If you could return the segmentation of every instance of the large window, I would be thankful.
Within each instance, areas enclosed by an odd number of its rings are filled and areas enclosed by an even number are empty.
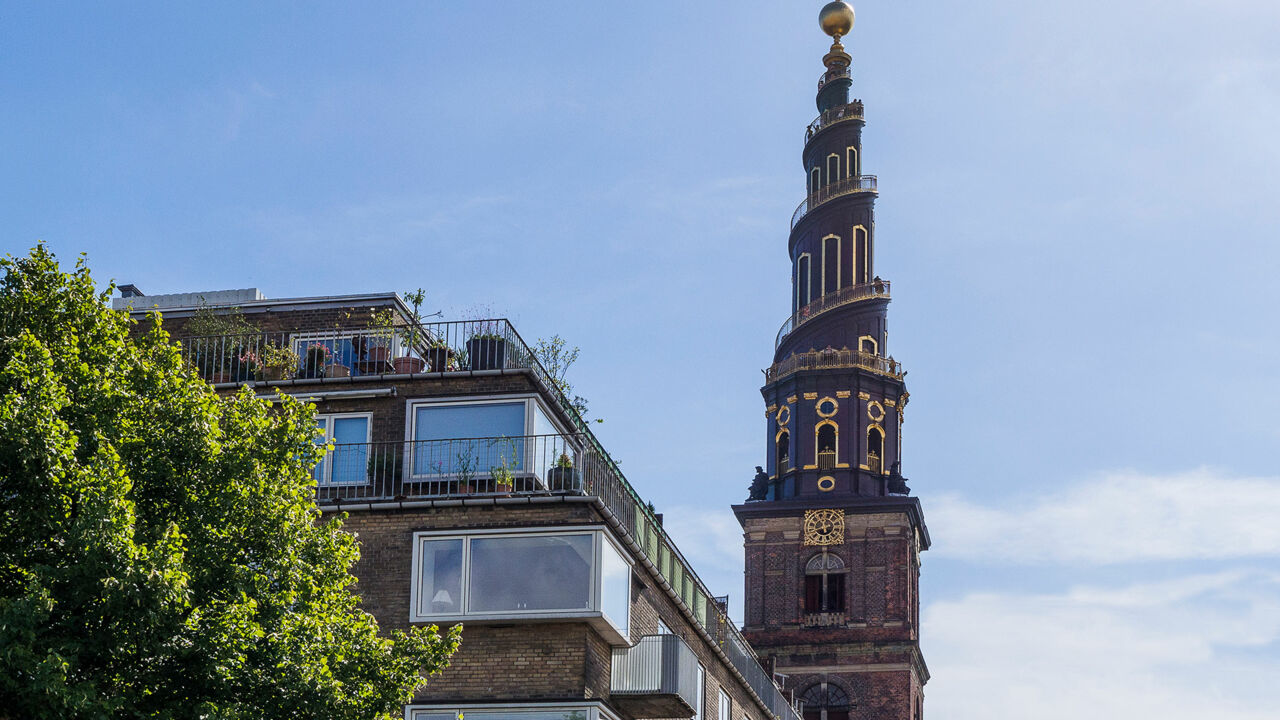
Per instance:
[[[510,532],[479,532],[467,535],[419,533],[416,537],[411,621],[427,622],[448,619],[567,617],[599,617],[617,632],[617,639],[625,641],[629,618],[631,565],[606,532],[595,527],[570,530]]]
[[[466,720],[614,720],[613,716],[596,703],[559,707],[519,707],[485,706],[409,708],[406,716],[411,720],[456,720],[465,715]]]
[[[532,447],[530,441],[515,439],[538,435],[554,435],[560,432],[534,397],[517,397],[505,399],[456,402],[418,402],[409,404],[409,438],[412,442],[412,474],[419,477],[485,474],[495,467],[505,467],[516,475],[535,473],[542,468],[526,467],[526,456],[533,452],[547,454],[545,447]]]
[[[719,692],[719,703],[717,720],[731,720],[731,713],[732,705],[731,698],[722,688]]]
[[[368,481],[368,469],[371,416],[367,413],[317,415],[317,425],[322,434],[317,434],[316,443],[323,444],[332,441],[335,448],[316,467],[313,474],[319,485],[360,484]]]
[[[706,684],[706,671],[704,666],[699,664],[697,670],[696,698],[692,720],[704,720],[704,708]]]

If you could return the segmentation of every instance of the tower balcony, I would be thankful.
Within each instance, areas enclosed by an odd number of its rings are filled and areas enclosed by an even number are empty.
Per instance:
[[[870,299],[889,299],[891,282],[878,280],[868,283],[863,283],[846,287],[810,302],[785,320],[775,338],[775,353],[789,334],[801,325],[828,311],[851,304]]]
[[[847,104],[831,108],[821,114],[807,126],[805,137],[806,143],[821,130],[841,122],[853,120],[864,120],[864,106],[862,100],[855,100]],[[828,82],[835,78],[830,70],[821,77],[818,84],[819,90]],[[848,77],[848,71],[846,67],[843,77]]]
[[[895,360],[872,353],[865,353],[845,348],[838,350],[829,348],[824,350],[816,350],[805,353],[797,353],[771,365],[766,372],[766,382],[770,383],[803,370],[817,370],[854,368],[866,370],[879,375],[897,380],[902,380],[906,373]]]
[[[860,175],[843,179],[827,185],[812,193],[802,201],[793,214],[790,227],[793,231],[798,222],[812,210],[833,199],[855,193],[878,193],[878,181],[875,175]]]

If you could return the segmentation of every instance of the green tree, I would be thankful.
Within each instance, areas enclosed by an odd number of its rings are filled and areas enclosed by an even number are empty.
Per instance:
[[[25,257],[0,259],[0,607],[0,718],[386,718],[397,715],[426,675],[441,671],[458,644],[457,627],[443,635],[432,627],[382,635],[351,590],[359,546],[337,518],[322,519],[314,504],[311,470],[320,457],[312,408],[286,399],[274,408],[247,391],[224,400],[199,379],[153,317],[138,325],[105,305],[111,291],[98,293],[83,260],[68,274],[42,245]]]

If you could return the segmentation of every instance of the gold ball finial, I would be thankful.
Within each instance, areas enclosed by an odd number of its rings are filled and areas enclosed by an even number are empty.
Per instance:
[[[842,0],[836,0],[827,4],[820,10],[819,17],[820,26],[824,32],[838,41],[840,37],[845,36],[852,30],[855,20],[855,13],[852,6]]]

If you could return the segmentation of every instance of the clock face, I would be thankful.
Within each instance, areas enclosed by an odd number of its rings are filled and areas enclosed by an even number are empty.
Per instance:
[[[842,510],[823,509],[806,511],[804,521],[804,545],[834,545],[843,543],[844,535],[844,514]]]

